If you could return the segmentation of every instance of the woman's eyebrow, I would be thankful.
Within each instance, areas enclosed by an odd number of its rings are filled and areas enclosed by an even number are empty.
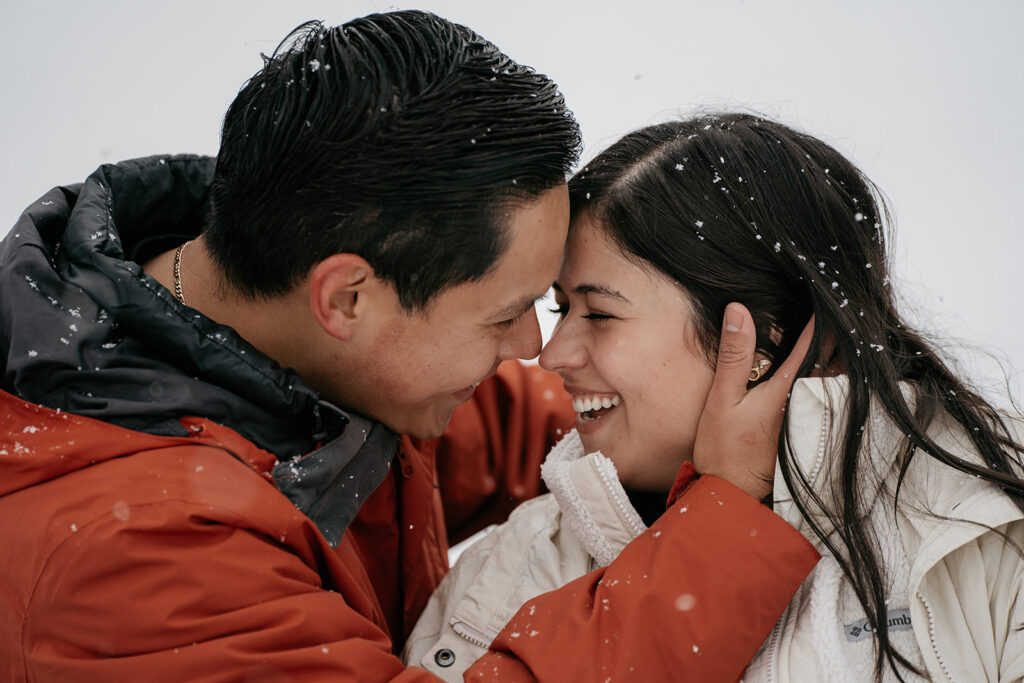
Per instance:
[[[592,294],[616,299],[627,303],[631,302],[619,292],[599,284],[583,283],[572,288],[572,292],[578,295],[583,296]],[[556,281],[552,286],[556,291],[565,293],[563,289]]]

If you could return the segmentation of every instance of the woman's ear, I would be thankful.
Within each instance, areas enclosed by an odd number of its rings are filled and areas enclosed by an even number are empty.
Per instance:
[[[318,263],[313,269],[310,279],[310,304],[313,315],[317,322],[327,334],[342,341],[350,339],[356,331],[366,314],[366,294],[375,284],[374,270],[364,258],[354,254],[343,253],[331,256]]]

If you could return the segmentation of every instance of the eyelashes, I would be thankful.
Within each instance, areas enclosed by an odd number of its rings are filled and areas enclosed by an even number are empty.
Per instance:
[[[611,319],[615,316],[592,312],[580,316],[581,318],[594,321],[599,321]],[[568,304],[564,304],[554,308],[547,309],[552,313],[556,314],[561,318],[565,318],[569,309]]]
[[[512,318],[495,323],[498,327],[505,328],[511,327],[523,317],[523,313]]]

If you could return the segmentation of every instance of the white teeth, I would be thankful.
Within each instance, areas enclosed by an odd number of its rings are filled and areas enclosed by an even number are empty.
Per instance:
[[[580,413],[585,413],[591,411],[611,408],[619,405],[622,401],[621,396],[615,395],[613,396],[603,396],[577,397],[572,400],[572,406],[575,412]]]

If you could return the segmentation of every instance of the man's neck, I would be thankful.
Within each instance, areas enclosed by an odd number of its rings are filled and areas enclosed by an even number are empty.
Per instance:
[[[178,257],[178,268],[174,268],[177,249],[162,253],[142,265],[146,272],[177,296],[179,286],[184,303],[214,321],[232,328],[247,342],[285,367],[296,367],[300,364],[294,354],[296,333],[308,326],[308,295],[303,287],[298,287],[288,294],[265,300],[256,300],[243,296],[227,283],[214,263],[207,249],[204,238],[200,236],[185,244]]]

